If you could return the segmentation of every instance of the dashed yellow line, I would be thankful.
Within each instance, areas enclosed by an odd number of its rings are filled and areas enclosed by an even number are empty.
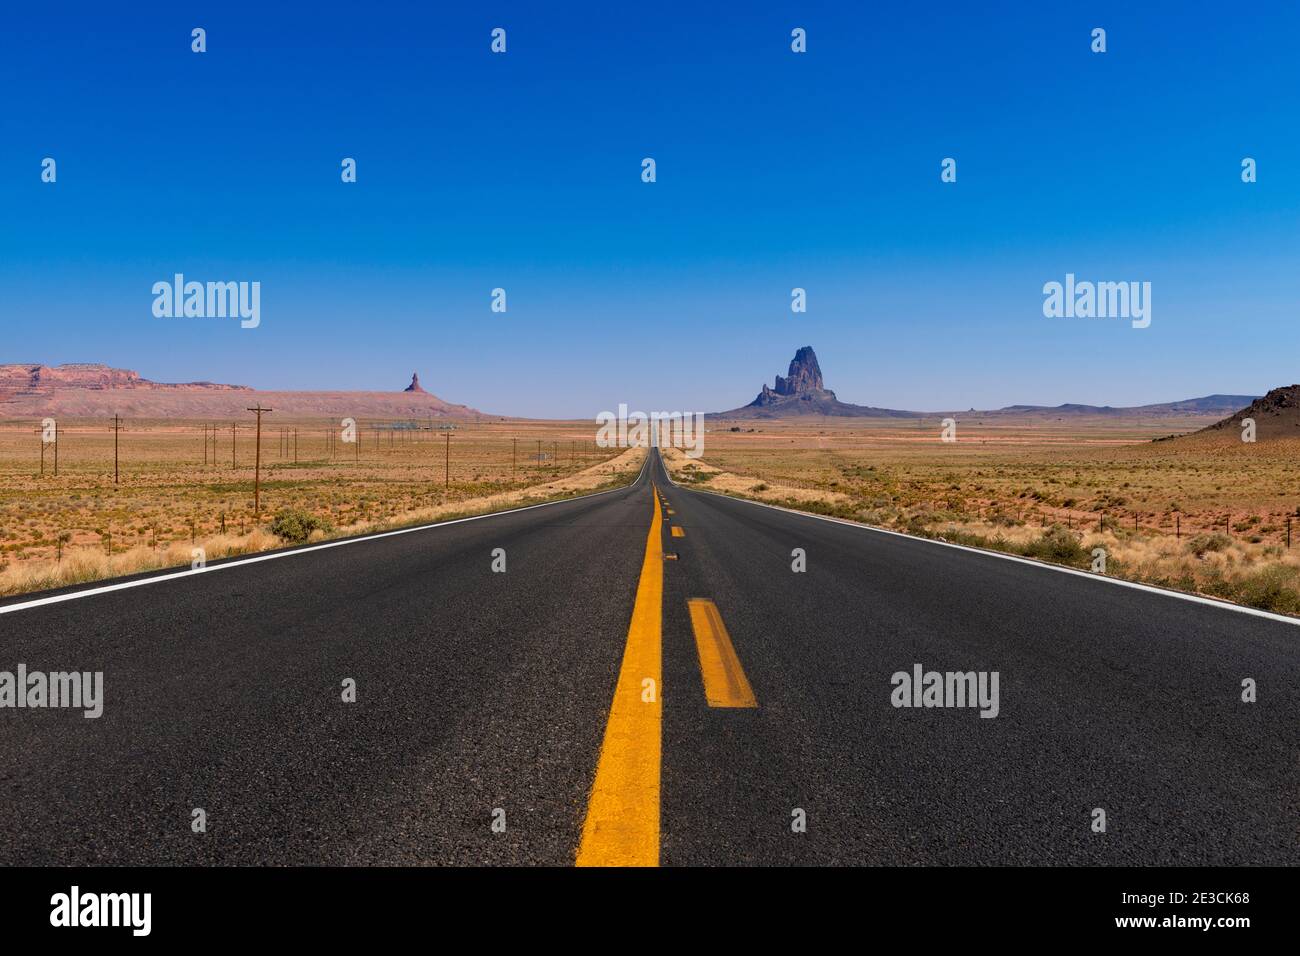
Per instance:
[[[687,602],[701,667],[706,699],[710,707],[739,708],[757,708],[756,698],[737,656],[718,609],[712,600],[694,598]]]
[[[661,682],[663,565],[662,520],[657,485],[653,497],[654,509],[625,648],[576,859],[577,866],[658,866],[660,845],[660,787],[662,728]]]
[[[685,533],[684,529],[680,526],[673,526],[671,529],[671,537],[684,537]]]

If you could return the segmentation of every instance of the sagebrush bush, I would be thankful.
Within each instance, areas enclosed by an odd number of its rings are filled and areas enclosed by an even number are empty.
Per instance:
[[[1232,539],[1223,533],[1199,534],[1192,538],[1187,545],[1188,551],[1198,557],[1202,557],[1208,552],[1220,552],[1232,546]]]
[[[1080,536],[1060,525],[1054,525],[1038,538],[1023,546],[1022,553],[1031,557],[1063,564],[1076,565],[1085,563],[1089,553],[1081,546]]]
[[[318,530],[327,533],[333,530],[330,522],[299,510],[287,509],[276,514],[270,526],[271,532],[283,540],[294,543],[306,542],[314,531]]]
[[[1274,565],[1244,576],[1237,580],[1228,597],[1248,606],[1277,613],[1294,614],[1300,613],[1300,592],[1295,569],[1283,566]]]

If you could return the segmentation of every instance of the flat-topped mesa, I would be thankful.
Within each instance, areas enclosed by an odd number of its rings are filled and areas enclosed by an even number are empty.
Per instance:
[[[71,363],[54,367],[37,363],[33,364],[12,364],[0,365],[0,386],[12,388],[70,387],[77,388],[132,388],[150,384],[135,371],[110,367],[102,364],[86,363]]]
[[[0,418],[9,419],[25,417],[103,418],[119,414],[126,418],[243,419],[255,400],[276,409],[278,414],[314,418],[372,417],[381,419],[482,418],[484,413],[464,405],[448,402],[420,386],[418,374],[412,374],[410,388],[386,391],[305,390],[301,391],[255,390],[247,386],[207,382],[161,383],[144,378],[134,371],[92,363],[51,366],[41,363],[0,363]]]
[[[161,383],[145,379],[133,370],[116,368],[98,363],[70,363],[54,366],[37,363],[23,364],[0,364],[0,400],[15,394],[49,394],[62,393],[73,390],[110,391],[248,391],[246,386],[220,384],[211,382]]]

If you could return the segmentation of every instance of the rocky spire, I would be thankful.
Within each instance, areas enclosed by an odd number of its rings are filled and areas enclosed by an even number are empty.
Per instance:
[[[787,377],[776,376],[774,391],[780,395],[795,395],[810,392],[817,392],[824,389],[823,379],[816,355],[811,346],[806,346],[798,349],[788,369]]]

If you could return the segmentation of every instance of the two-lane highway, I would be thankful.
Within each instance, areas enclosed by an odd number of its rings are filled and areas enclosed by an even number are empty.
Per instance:
[[[754,863],[1300,863],[1300,632],[1293,624],[675,486],[654,451],[635,485],[602,495],[325,548],[37,606],[22,598],[0,605],[0,669],[104,671],[104,716],[88,720],[78,711],[0,709],[0,863],[595,863],[733,864]],[[969,707],[894,707],[892,674],[927,671],[998,674],[997,716]],[[1244,679],[1257,683],[1258,701],[1242,702]],[[195,808],[206,811],[206,833],[191,828]],[[356,703],[342,700],[347,679],[356,681]],[[505,550],[506,571],[492,570],[496,548]]]

